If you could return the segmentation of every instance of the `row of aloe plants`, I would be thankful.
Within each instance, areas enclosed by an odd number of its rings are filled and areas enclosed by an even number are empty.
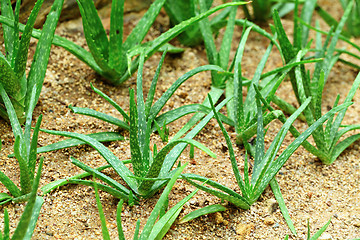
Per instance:
[[[136,239],[161,239],[178,216],[182,207],[195,193],[191,194],[166,213],[168,195],[177,178],[182,178],[199,189],[206,191],[243,209],[248,209],[258,199],[269,183],[292,234],[297,234],[288,212],[275,176],[296,149],[302,145],[326,164],[331,164],[351,144],[359,138],[359,133],[339,142],[340,138],[349,131],[359,129],[359,125],[341,126],[342,121],[360,82],[360,77],[357,77],[344,103],[338,106],[339,96],[332,110],[325,114],[321,114],[322,91],[332,66],[338,61],[341,53],[350,53],[334,48],[339,38],[348,42],[342,30],[354,8],[352,0],[346,5],[343,17],[328,33],[325,43],[321,44],[321,30],[314,28],[318,31],[315,49],[310,49],[308,38],[312,14],[316,8],[316,0],[306,1],[299,15],[299,1],[274,6],[272,35],[252,22],[236,19],[237,6],[242,4],[245,15],[249,13],[246,2],[235,1],[212,8],[207,0],[185,1],[193,10],[192,15],[172,22],[175,26],[151,42],[141,43],[163,5],[170,16],[179,6],[170,1],[156,0],[125,41],[123,41],[123,1],[114,1],[112,5],[110,31],[108,38],[92,1],[79,0],[78,5],[82,16],[85,36],[90,53],[66,39],[53,34],[60,14],[63,1],[55,1],[42,31],[33,29],[34,23],[43,1],[37,1],[26,25],[19,24],[19,13],[21,1],[17,1],[14,14],[10,0],[2,0],[0,21],[3,25],[6,55],[1,55],[0,91],[2,98],[1,116],[9,120],[15,137],[14,154],[20,166],[20,189],[4,174],[0,171],[0,179],[11,194],[1,194],[1,203],[29,201],[24,216],[32,215],[38,216],[43,200],[36,195],[42,162],[41,158],[36,178],[35,171],[38,153],[86,144],[97,150],[105,159],[109,165],[94,169],[71,157],[72,163],[85,171],[85,173],[46,185],[41,189],[45,194],[62,185],[70,183],[94,186],[102,224],[104,239],[110,239],[98,194],[98,188],[120,199],[118,213],[124,201],[134,205],[142,198],[148,198],[167,185],[153,212],[139,237],[139,226],[134,234]],[[113,124],[130,132],[131,160],[121,162],[101,141],[124,140],[119,133],[108,132],[85,135],[75,133],[40,129],[41,115],[38,120],[32,138],[30,138],[32,114],[39,97],[52,44],[63,47],[93,68],[98,73],[116,85],[126,81],[137,69],[136,93],[130,88],[130,115],[108,96],[92,86],[93,90],[110,103],[123,116],[123,120],[86,108],[70,107],[73,112],[95,117]],[[193,174],[181,174],[185,165],[176,165],[179,157],[187,145],[195,146],[211,156],[216,157],[208,148],[193,139],[213,117],[217,120],[228,146],[232,168],[241,194],[212,180]],[[166,43],[189,27],[191,31],[201,33],[210,65],[198,67],[183,75],[153,104],[157,83],[166,52],[180,51]],[[187,105],[159,114],[174,92],[191,77],[203,71],[211,71],[212,89],[203,103]],[[271,40],[270,44],[260,62],[252,79],[242,77],[242,59],[247,39],[252,30]],[[243,178],[238,168],[230,138],[222,123],[235,127],[237,135],[237,144],[244,144],[248,154],[254,158],[252,174],[249,171],[250,158],[245,154],[245,166]],[[164,51],[145,102],[142,73],[145,60],[158,50]],[[277,89],[286,76],[289,76],[300,107],[296,109],[275,95]],[[294,9],[294,43],[290,42],[282,26],[278,12],[281,6],[288,10]],[[265,126],[276,118],[285,123],[266,152],[264,142]],[[37,149],[37,139],[40,130],[47,133],[70,137],[70,139]],[[274,45],[279,50],[285,65],[266,73],[262,72]],[[167,124],[191,113],[195,113],[187,124],[169,140]],[[31,35],[39,40],[29,74],[24,74]],[[231,44],[236,24],[244,28],[234,59],[229,65]],[[38,218],[23,218],[18,225],[27,224],[20,236],[13,239],[29,239]],[[151,152],[150,135],[157,131],[162,140],[169,143],[159,151],[155,144]],[[296,138],[283,153],[276,157],[288,130]],[[100,171],[110,167],[127,183],[127,188]],[[216,49],[213,33],[226,26],[220,51]],[[191,214],[186,219],[225,209],[220,204]],[[309,128],[300,134],[292,124],[296,118],[305,119]],[[311,80],[305,68],[305,64],[315,63],[315,70]],[[226,7],[226,9],[210,21],[206,18],[211,14]],[[256,10],[258,3],[267,11],[270,7],[260,1],[251,6]],[[311,135],[315,138],[316,148],[305,140]],[[124,239],[120,221],[118,221],[119,239]],[[227,116],[217,112],[225,105],[227,109]],[[103,182],[82,179],[91,175]],[[246,99],[242,99],[244,86],[248,87]],[[256,135],[256,142],[254,146],[247,142]],[[274,110],[271,101],[279,106],[281,110]],[[226,98],[214,107],[224,93]],[[292,113],[287,120],[283,112]],[[125,166],[131,162],[133,172]],[[25,121],[25,132],[20,128]],[[10,238],[7,229],[4,238]],[[315,52],[314,56],[308,56],[308,52]],[[19,41],[19,31],[24,33]]]

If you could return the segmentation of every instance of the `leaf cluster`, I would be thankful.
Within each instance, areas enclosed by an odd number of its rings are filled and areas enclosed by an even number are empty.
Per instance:
[[[26,26],[23,27],[23,32],[20,40],[19,21],[19,14],[21,1],[17,0],[14,14],[10,0],[1,0],[1,19],[10,19],[13,25],[3,25],[3,32],[6,54],[0,53],[0,81],[10,98],[20,123],[24,123],[27,114],[33,110],[30,109],[32,92],[35,91],[36,93],[33,100],[36,104],[39,98],[46,71],[50,53],[52,41],[57,23],[60,15],[63,4],[63,0],[56,0],[53,5],[44,25],[42,33],[39,37],[39,42],[38,42],[28,76],[25,73],[30,41],[35,21],[44,0],[37,1],[29,16]],[[0,102],[0,117],[7,119],[9,118],[3,102]]]
[[[306,71],[305,66],[298,66],[289,73],[291,83],[297,100],[299,104],[303,104],[309,96],[311,98],[311,102],[308,107],[304,110],[304,116],[309,127],[322,116],[322,95],[326,81],[328,77],[332,67],[338,60],[340,53],[335,54],[335,47],[347,18],[352,10],[352,0],[348,5],[342,18],[336,29],[331,30],[323,44],[321,40],[321,35],[317,34],[315,46],[315,57],[324,59],[323,61],[316,63],[312,76]],[[335,117],[330,118],[324,127],[322,126],[316,129],[312,135],[315,141],[316,147],[307,142],[302,145],[310,152],[320,158],[323,163],[330,164],[349,146],[355,141],[360,138],[359,134],[353,135],[343,140],[339,141],[343,135],[352,130],[359,129],[359,125],[342,126],[341,123],[345,115],[347,108],[345,108]],[[307,43],[309,29],[305,26],[300,26],[299,21],[295,18],[294,30],[295,34],[293,44],[291,43],[286,34],[276,11],[275,10],[274,19],[275,27],[285,60],[287,62],[294,58],[298,61],[302,59],[308,51],[311,41]],[[310,22],[312,13],[315,7],[316,1],[307,1],[304,5],[301,15],[302,22]],[[349,104],[360,84],[360,76],[358,75],[344,102]],[[334,106],[335,108],[338,104],[340,96],[337,96]],[[297,131],[291,130],[294,136],[298,135]]]

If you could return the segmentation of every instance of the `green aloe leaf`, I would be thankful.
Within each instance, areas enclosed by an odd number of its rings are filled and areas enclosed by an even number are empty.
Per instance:
[[[141,234],[140,239],[141,240],[145,240],[149,239],[149,237],[154,228],[155,223],[159,215],[164,203],[166,202],[169,194],[173,186],[180,175],[181,173],[187,165],[188,164],[185,164],[179,168],[169,181],[153,210],[146,223]]]
[[[112,152],[99,142],[92,138],[88,136],[77,133],[66,132],[62,131],[57,131],[51,130],[41,129],[41,131],[51,134],[74,138],[78,139],[86,143],[98,151],[104,158],[114,169],[124,181],[128,184],[130,188],[136,191],[137,187],[136,186],[136,182],[128,176],[133,176],[133,173],[125,166],[123,162],[119,161],[119,160]]]
[[[67,140],[60,141],[43,147],[37,148],[37,153],[41,153],[58,150],[73,147],[83,145],[87,143],[77,139],[65,139]],[[126,139],[119,133],[115,132],[100,132],[98,133],[97,133],[90,134],[86,135],[100,142],[117,141],[122,141]]]
[[[50,55],[51,45],[62,8],[64,0],[55,0],[51,8],[49,13],[43,26],[43,30],[36,48],[30,70],[28,76],[28,83],[26,96],[25,103],[25,112],[32,111],[27,108],[30,106],[31,97],[34,86],[36,86],[36,92],[35,97],[33,101],[37,104],[45,76]]]
[[[205,71],[217,71],[222,73],[223,69],[217,66],[213,65],[207,65],[199,67],[198,67],[186,73],[176,80],[167,90],[154,104],[151,108],[149,115],[149,120],[154,119],[163,108],[166,103],[178,88],[187,80],[198,73]]]
[[[215,205],[210,205],[197,210],[193,211],[182,218],[179,221],[180,224],[183,223],[187,222],[204,215],[221,211],[225,211],[228,209],[223,206],[219,204],[213,204]]]
[[[229,194],[226,194],[223,192],[226,187],[221,185],[214,187],[219,189],[220,191],[215,190],[212,188],[207,187],[199,184],[193,181],[185,175],[183,175],[184,179],[191,184],[196,187],[219,198],[230,202],[236,206],[240,208],[245,210],[250,208],[250,205],[246,199],[242,196],[238,194],[234,196]],[[207,179],[202,181],[202,182],[206,182],[208,185],[211,179]],[[195,179],[198,180],[200,179]]]
[[[270,181],[270,185],[276,199],[279,205],[279,207],[286,222],[293,235],[297,236],[297,234],[293,223],[291,219],[280,190],[280,187],[275,177]]]
[[[172,141],[170,142],[163,148],[157,153],[149,169],[146,174],[146,178],[157,178],[159,175],[166,156],[170,150],[178,144],[181,143],[185,143],[190,144],[198,148],[209,155],[214,158],[217,156],[206,147],[200,143],[194,140],[190,139],[180,139],[178,140]],[[146,195],[146,192],[153,186],[154,182],[155,181],[144,181],[140,184],[139,188],[139,192]]]
[[[117,118],[104,113],[99,112],[95,110],[88,108],[74,107],[70,105],[69,107],[73,113],[79,114],[93,117],[104,121],[115,125],[126,130],[129,130],[129,125],[125,122]]]
[[[54,181],[42,187],[41,190],[43,194],[44,195],[61,186],[68,184],[68,179],[81,179],[92,175],[87,172],[84,172],[65,179],[60,179],[56,181]],[[95,170],[100,171],[111,167],[110,165],[106,165],[98,168],[95,168]]]
[[[92,180],[94,181],[93,188],[94,186],[96,201],[100,218],[101,222],[102,235],[104,240],[110,240],[110,235],[108,229],[106,225],[106,221],[105,217],[101,203],[99,194],[97,184],[95,184],[95,178]]]
[[[110,177],[104,174],[99,171],[88,166],[76,159],[72,157],[70,157],[72,163],[78,167],[92,175],[97,178],[103,181],[112,187],[119,191],[124,193],[126,195],[130,195],[130,191],[122,185],[114,180]]]
[[[40,211],[42,205],[44,200],[40,197],[37,197],[37,191],[39,184],[41,175],[41,171],[43,164],[43,158],[40,158],[36,176],[32,185],[32,190],[30,194],[30,197],[22,215],[19,222],[17,227],[11,239],[18,240],[28,239],[30,240],[36,224]]]

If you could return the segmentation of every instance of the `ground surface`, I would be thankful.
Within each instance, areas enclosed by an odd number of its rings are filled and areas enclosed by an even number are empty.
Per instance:
[[[360,142],[357,141],[341,154],[337,161],[329,166],[324,165],[315,157],[301,147],[290,158],[277,176],[285,201],[299,236],[289,239],[305,239],[307,230],[306,223],[309,218],[312,234],[332,218],[331,224],[326,232],[334,239],[347,239],[360,238],[360,183],[359,154]],[[44,114],[42,128],[89,133],[104,131],[117,131],[115,127],[95,119],[71,113],[67,106],[71,104],[80,107],[88,107],[120,117],[112,107],[90,89],[90,82],[106,93],[128,111],[128,89],[135,87],[136,75],[119,87],[112,86],[104,82],[86,65],[59,47],[53,47],[48,70],[39,103],[35,110],[35,117]],[[285,235],[290,233],[278,208],[269,211],[269,206],[274,199],[271,189],[267,188],[259,200],[250,209],[245,211],[224,203],[228,207],[228,211],[201,217],[187,224],[175,224],[164,239],[284,239]],[[34,239],[101,239],[101,229],[93,189],[85,186],[70,185],[62,187],[45,196],[45,200],[34,235]],[[185,172],[199,174],[217,181],[239,192],[234,179],[225,142],[217,123],[213,119],[196,138],[218,155],[216,160],[196,150],[195,159],[191,160]],[[93,167],[104,165],[106,161],[90,147],[78,147],[44,154],[45,159],[41,181],[41,186],[56,180],[72,176],[82,171],[70,163],[69,157],[72,156]],[[196,67],[207,63],[203,46],[193,48],[186,48],[182,55],[166,57],[156,94],[158,98],[179,76]],[[201,103],[210,89],[210,73],[202,73],[193,77],[180,87],[167,105],[164,110],[191,103]],[[341,94],[343,100],[357,74],[355,70],[338,62],[334,68],[325,87],[323,107],[324,112],[333,104],[336,94]],[[158,194],[152,198],[140,201],[139,205],[132,207],[125,205],[122,215],[124,232],[130,240],[138,218],[143,226],[158,198]],[[14,140],[9,124],[0,119],[1,138],[4,147],[0,153],[1,160],[0,169],[14,181],[18,181],[18,167],[15,160],[6,157],[11,152]],[[247,45],[242,65],[245,77],[252,77],[257,64],[269,43],[256,33],[251,33]],[[116,239],[116,208],[118,200],[104,192],[100,194],[112,239]],[[206,205],[221,203],[219,199],[203,192],[199,191],[185,206],[181,216]],[[69,38],[86,47],[86,44],[78,20],[60,25],[57,33]],[[195,189],[186,182],[179,180],[169,195],[171,207]],[[106,144],[120,160],[131,158],[128,140]],[[161,54],[155,54],[144,66],[145,92],[147,92]],[[360,123],[360,97],[359,92],[354,98],[354,105],[350,107],[345,119],[345,124]],[[1,213],[5,206],[9,211],[12,229],[15,228],[25,204],[8,204],[1,207]],[[169,26],[167,18],[162,12],[147,38],[152,39]],[[276,94],[296,105],[289,82],[284,82]],[[276,121],[271,124],[265,140],[268,147],[282,124]],[[273,69],[281,63],[279,55],[274,49],[271,59],[267,63],[265,71]],[[57,141],[62,138],[41,133],[39,145],[44,146]],[[170,125],[170,138],[184,125],[189,118],[184,118]],[[330,5],[331,1],[321,1],[336,17],[340,17],[341,10]],[[134,14],[127,17],[126,29],[131,29],[140,15]],[[235,148],[240,169],[243,164],[244,149]],[[282,21],[291,35],[291,21],[289,16]],[[237,29],[233,45],[234,51],[240,37],[241,29]],[[180,158],[182,164],[189,161],[188,148]],[[297,128],[302,131],[306,129],[304,122],[296,121]],[[285,140],[282,150],[292,141],[293,137],[289,135]],[[162,146],[158,136],[154,135],[151,140]],[[228,128],[230,135],[235,139],[234,129]],[[116,174],[112,171],[105,172],[116,178]],[[104,23],[108,21],[106,12],[104,15]],[[0,185],[0,192],[8,191]],[[34,40],[32,51],[36,45]],[[129,133],[123,132],[127,138]]]

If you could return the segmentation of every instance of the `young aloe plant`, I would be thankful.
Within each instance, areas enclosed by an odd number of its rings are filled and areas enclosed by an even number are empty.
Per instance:
[[[304,66],[298,66],[289,74],[293,89],[298,102],[302,104],[308,97],[312,97],[309,107],[304,110],[304,113],[308,126],[312,126],[314,122],[318,120],[322,115],[321,110],[322,97],[323,89],[332,67],[338,59],[339,54],[334,55],[335,47],[342,29],[351,10],[352,6],[352,2],[350,2],[347,7],[346,11],[339,24],[336,28],[333,38],[330,33],[322,46],[320,33],[317,35],[316,44],[316,57],[321,57],[325,59],[321,62],[316,63],[312,79],[306,71]],[[303,146],[310,152],[319,158],[324,164],[332,164],[342,152],[355,141],[360,138],[360,134],[353,135],[341,141],[339,141],[343,135],[352,130],[360,129],[360,125],[341,126],[341,123],[345,115],[347,108],[345,108],[334,118],[332,117],[328,120],[326,126],[318,128],[312,133],[316,147],[305,141]],[[296,27],[297,31],[294,37],[294,44],[292,45],[286,35],[279,17],[275,11],[274,20],[276,30],[279,36],[279,41],[286,61],[295,57],[298,61],[303,58],[308,50],[308,47],[303,47],[307,40],[307,33],[308,29],[304,28]],[[360,75],[358,75],[355,80],[345,100],[345,103],[350,103],[355,94],[357,89],[360,85]],[[337,106],[339,99],[338,95],[333,106]],[[308,12],[307,5],[305,5],[303,11]],[[298,133],[292,131],[293,134],[297,135]],[[314,5],[315,1],[310,2]],[[303,17],[308,14],[302,14]]]
[[[258,199],[268,185],[270,184],[277,200],[284,215],[287,219],[287,211],[281,195],[280,190],[275,178],[276,174],[295,151],[310,135],[315,130],[325,122],[329,118],[339,111],[351,105],[348,103],[336,107],[320,118],[297,138],[276,158],[279,150],[289,129],[294,121],[300,114],[310,103],[310,98],[306,100],[294,114],[290,116],[281,129],[266,152],[264,146],[264,129],[262,109],[259,98],[256,100],[258,112],[257,113],[258,118],[257,137],[254,156],[253,171],[250,179],[248,157],[245,155],[244,174],[244,180],[242,177],[238,165],[230,138],[223,125],[213,105],[211,97],[209,97],[210,102],[216,118],[226,140],[229,151],[233,171],[237,182],[242,194],[240,195],[231,189],[205,177],[194,174],[182,174],[183,178],[196,187],[220,198],[226,200],[243,209],[249,209],[252,204]],[[292,232],[296,234],[294,227],[288,217],[287,221]],[[210,187],[199,184],[196,180],[210,186]]]
[[[25,129],[23,133],[20,123],[17,117],[15,109],[2,84],[0,82],[0,94],[5,105],[15,138],[14,148],[15,156],[19,164],[20,172],[20,181],[21,189],[18,188],[4,173],[0,171],[0,180],[4,186],[8,189],[12,196],[12,197],[5,193],[1,193],[0,198],[0,205],[10,201],[26,201],[29,197],[33,189],[32,187],[35,177],[35,169],[37,158],[36,150],[37,148],[38,135],[42,118],[41,114],[39,117],[35,127],[32,139],[30,138],[30,134],[32,117],[32,113],[35,106],[36,85],[34,85],[30,100],[30,104],[28,113],[26,117]],[[42,158],[40,160],[42,163]]]
[[[16,240],[31,240],[39,215],[42,205],[44,201],[42,197],[37,196],[37,192],[40,180],[42,166],[44,161],[41,159],[38,167],[36,177],[33,182],[32,189],[29,198],[19,222],[11,238],[10,237],[10,224],[9,215],[6,209],[4,211],[4,230],[2,234],[0,230],[0,240],[7,240],[11,239]]]
[[[173,207],[165,213],[167,209],[168,205],[168,196],[177,179],[186,166],[187,163],[180,167],[179,167],[169,181],[160,197],[157,202],[141,233],[139,235],[140,225],[140,220],[137,221],[134,237],[133,239],[146,240],[159,240],[163,238],[170,228],[174,222],[181,211],[183,206],[196,194],[198,190],[196,190],[186,197],[180,201]],[[108,229],[106,225],[106,220],[102,208],[96,184],[94,184],[96,199],[100,217],[102,229],[103,237],[104,240],[110,240],[110,235]],[[118,235],[120,240],[125,240],[124,232],[123,231],[121,221],[121,214],[122,210],[123,200],[120,200],[117,209],[117,223]],[[159,220],[156,222],[157,218]]]
[[[182,32],[188,27],[217,11],[230,6],[245,4],[245,2],[233,3],[224,4],[213,8],[202,14],[182,22],[161,35],[152,41],[141,44],[143,40],[163,5],[165,0],[155,0],[146,13],[123,43],[123,10],[124,0],[117,1],[113,1],[111,14],[110,33],[109,39],[98,15],[92,0],[79,0],[78,3],[83,20],[84,33],[90,52],[70,41],[64,38],[57,36],[54,37],[53,44],[62,47],[77,57],[114,85],[118,85],[124,82],[138,69],[139,57],[135,57],[145,50],[146,59],[153,55],[162,46]],[[12,26],[13,21],[5,17],[0,17],[0,22]],[[40,37],[41,31],[36,30],[32,32],[32,36],[36,38]],[[22,32],[25,28],[19,24],[19,28]]]
[[[171,174],[171,169],[179,155],[168,158],[165,160],[170,150],[180,143],[190,144],[204,151],[210,155],[216,157],[210,150],[201,144],[189,138],[171,140],[165,147],[158,151],[155,144],[153,154],[150,149],[150,136],[154,129],[154,123],[158,114],[168,100],[179,86],[187,79],[191,76],[200,71],[207,70],[217,70],[221,71],[221,69],[215,66],[204,66],[197,68],[181,77],[152,105],[159,71],[159,68],[150,88],[149,94],[145,103],[144,98],[142,84],[142,73],[145,56],[141,54],[140,65],[137,78],[136,101],[135,98],[134,90],[130,88],[130,116],[126,119],[129,121],[131,160],[134,174],[105,147],[96,140],[88,136],[75,133],[45,130],[42,131],[54,134],[79,139],[96,149],[108,162],[129,186],[136,196],[149,197],[159,190],[166,182],[164,179],[168,179]],[[128,199],[130,195],[130,191],[118,183],[99,172],[86,166],[73,158],[73,163],[104,181],[110,185],[114,191],[110,190],[108,186],[102,185],[101,189],[107,188],[110,193],[117,191],[116,197]],[[181,108],[172,110],[173,114],[177,118],[183,115]],[[160,173],[163,166],[171,166],[166,173]],[[80,180],[75,181],[88,185],[88,181]],[[161,180],[162,184],[158,185],[154,184],[157,180]],[[164,113],[171,117],[167,119],[172,119],[172,114]],[[169,120],[163,119],[163,121],[172,122]],[[68,182],[73,182],[76,180],[71,180]],[[161,63],[164,59],[164,53]],[[126,111],[122,110],[123,114]],[[157,121],[162,124],[162,121]]]
[[[26,25],[23,29],[23,33],[20,41],[19,34],[19,15],[21,0],[16,1],[15,13],[14,14],[10,0],[1,0],[1,18],[5,17],[13,21],[11,26],[3,25],[3,33],[6,53],[4,56],[0,51],[0,81],[8,94],[16,112],[17,117],[22,124],[29,111],[30,101],[30,96],[32,91],[36,91],[35,98],[35,103],[38,101],[43,83],[47,67],[52,41],[57,23],[60,15],[63,4],[63,0],[58,0],[54,1],[52,8],[44,25],[43,30],[35,52],[28,76],[25,73],[30,40],[35,21],[44,0],[38,0],[30,14]],[[7,113],[3,103],[0,101],[0,117],[8,119]]]
[[[280,49],[280,45],[276,42],[276,37],[265,32],[255,24],[244,21],[235,20],[237,8],[233,7],[229,9],[229,17],[226,23],[226,28],[219,51],[217,50],[213,36],[211,25],[208,19],[204,19],[199,24],[205,45],[209,63],[223,68],[226,73],[212,71],[212,90],[210,94],[216,102],[218,98],[218,92],[226,87],[226,95],[228,98],[233,97],[233,100],[228,103],[227,108],[228,115],[235,127],[238,137],[238,145],[256,135],[256,122],[255,91],[252,84],[261,85],[262,87],[261,93],[270,101],[275,100],[280,101],[274,94],[279,85],[286,75],[294,66],[304,64],[310,62],[317,62],[319,59],[304,61],[292,62],[285,66],[276,69],[268,73],[262,74],[266,62],[271,52],[272,46],[275,45]],[[253,78],[250,80],[246,79],[241,76],[241,62],[247,38],[252,29],[264,36],[270,39],[271,43],[258,66]],[[243,33],[235,57],[229,66],[230,53],[235,24],[249,26]],[[205,115],[201,113],[197,113],[192,119],[175,137],[181,136],[180,133],[184,133],[191,127],[190,123],[194,123]],[[281,111],[275,111],[268,113],[264,113],[265,125],[266,125],[278,116]],[[243,92],[242,87],[245,85],[249,86],[247,97],[245,102],[242,101]],[[200,0],[200,12],[206,10],[207,6],[206,0]],[[222,26],[225,22],[220,22],[217,23]],[[234,70],[234,74],[230,73]],[[205,102],[204,105],[209,104]]]

